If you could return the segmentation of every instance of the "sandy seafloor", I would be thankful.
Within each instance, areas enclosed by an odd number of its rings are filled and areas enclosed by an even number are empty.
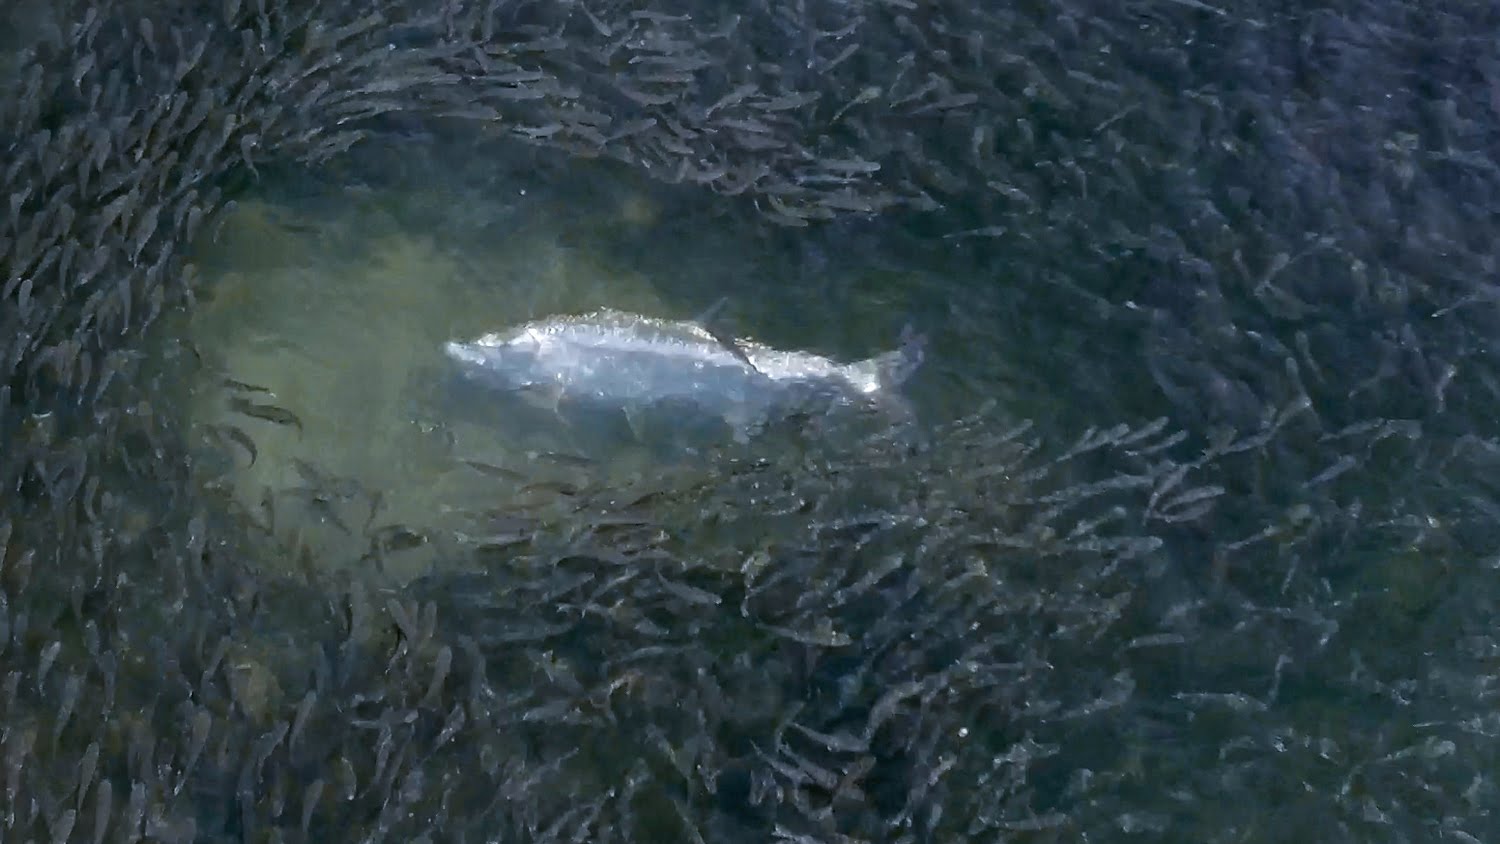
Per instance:
[[[895,256],[843,251],[837,237],[787,241],[762,223],[711,217],[712,200],[642,180],[616,164],[596,162],[561,170],[555,158],[502,144],[423,137],[355,153],[349,182],[300,172],[273,174],[201,237],[193,253],[204,277],[200,305],[165,329],[161,354],[200,354],[207,365],[182,386],[184,409],[216,457],[205,462],[233,501],[283,540],[334,567],[362,565],[372,527],[412,525],[437,538],[473,531],[463,520],[476,498],[538,482],[628,483],[708,464],[700,449],[733,442],[706,429],[681,448],[671,449],[670,408],[649,415],[657,430],[635,430],[594,413],[562,425],[542,402],[519,403],[466,379],[441,349],[447,340],[465,340],[537,319],[607,308],[659,318],[690,320],[713,308],[716,330],[851,362],[895,348],[903,326],[920,327],[934,346],[920,372],[899,396],[929,427],[1006,393],[1004,338],[965,338],[956,319],[994,287]],[[419,550],[381,560],[400,578],[424,573],[432,558]],[[235,408],[241,401],[291,414],[271,421]],[[254,443],[254,454],[237,442],[241,433]],[[1008,412],[1028,400],[1006,401]]]

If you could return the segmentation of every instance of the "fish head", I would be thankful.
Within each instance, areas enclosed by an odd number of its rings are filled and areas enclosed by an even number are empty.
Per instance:
[[[472,379],[494,386],[511,389],[524,388],[534,384],[539,352],[538,344],[525,337],[503,340],[488,336],[469,342],[451,341],[445,344],[445,352],[448,358],[458,364],[463,373]]]

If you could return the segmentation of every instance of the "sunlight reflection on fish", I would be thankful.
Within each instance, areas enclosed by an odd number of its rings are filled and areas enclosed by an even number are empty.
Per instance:
[[[605,309],[581,315],[550,317],[466,342],[448,342],[446,352],[470,378],[557,410],[560,402],[573,401],[621,409],[628,415],[665,405],[697,409],[724,420],[741,443],[772,420],[814,410],[845,406],[874,406],[905,414],[904,401],[896,392],[923,360],[926,339],[908,330],[898,349],[849,364],[808,352],[778,350],[754,341],[737,340],[692,321],[672,321]]]

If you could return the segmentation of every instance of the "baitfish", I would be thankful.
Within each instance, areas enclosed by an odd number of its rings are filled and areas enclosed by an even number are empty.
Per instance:
[[[843,363],[810,352],[778,350],[754,341],[729,337],[697,321],[672,321],[607,309],[580,315],[548,317],[470,341],[446,343],[446,354],[474,380],[499,389],[549,397],[619,407],[627,412],[657,406],[691,406],[723,418],[742,441],[771,418],[844,405],[882,405],[894,400],[894,389],[906,381],[923,360],[926,339],[907,328],[897,349],[857,362]]]

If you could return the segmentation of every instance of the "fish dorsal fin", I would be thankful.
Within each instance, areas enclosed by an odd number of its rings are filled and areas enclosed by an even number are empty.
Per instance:
[[[719,299],[692,320],[697,324],[704,326],[711,324],[720,314],[730,301],[729,297],[725,296]]]
[[[699,315],[694,321],[704,331],[723,348],[755,372],[760,372],[755,364],[733,336],[719,328],[715,324],[718,317],[729,302],[729,297],[725,296],[721,298]]]

